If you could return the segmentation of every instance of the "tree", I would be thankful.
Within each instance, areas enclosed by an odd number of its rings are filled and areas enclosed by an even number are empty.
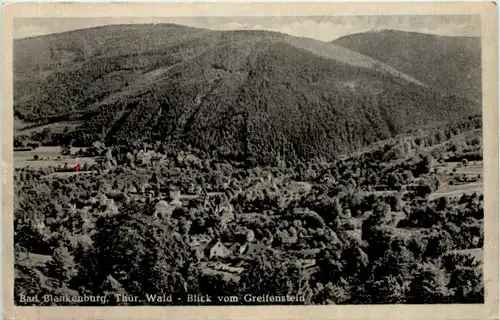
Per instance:
[[[436,191],[439,187],[439,181],[436,176],[432,175],[433,176],[427,176],[419,181],[419,187],[417,193],[420,197],[425,197],[431,194]]]
[[[14,147],[16,148],[21,147],[25,147],[27,146],[26,142],[26,137],[24,136],[16,135],[14,138]]]
[[[410,183],[414,178],[412,171],[408,170],[405,170],[403,173],[403,178],[405,183]]]
[[[386,251],[390,249],[390,246],[394,232],[394,228],[385,224],[377,223],[377,220],[371,219],[366,219],[362,225],[362,239],[366,241],[369,245],[367,250],[370,260],[378,258],[383,256]]]
[[[343,212],[342,206],[338,197],[335,198],[335,202],[334,211],[335,217],[341,217]]]
[[[126,295],[127,293],[126,291],[120,283],[113,276],[109,275],[108,276],[104,282],[103,281],[102,288],[103,294],[107,296],[111,299],[111,304],[117,304],[117,303],[115,299],[115,295]],[[120,302],[122,303],[119,304],[123,305],[127,305],[127,303]]]
[[[427,247],[425,253],[425,255],[432,258],[436,258],[449,251],[453,248],[453,240],[450,234],[445,230],[438,226],[430,229],[426,237],[427,243]]]
[[[306,303],[312,299],[312,292],[310,288],[305,275],[295,261],[285,260],[278,253],[267,250],[258,253],[255,258],[250,264],[246,271],[241,277],[239,284],[243,293],[251,293],[254,295],[264,294],[281,295],[302,295],[306,296]]]
[[[350,208],[352,212],[356,212],[362,204],[364,199],[363,200],[363,196],[360,192],[356,192],[351,196],[350,201]]]
[[[449,287],[454,293],[453,301],[457,303],[484,303],[484,290],[482,268],[475,268],[459,266],[452,272],[450,280]]]
[[[90,147],[91,156],[101,156],[106,150],[106,146],[100,141],[96,141],[94,142],[93,143],[91,149]]]
[[[52,256],[52,260],[48,264],[50,271],[53,277],[57,279],[63,284],[67,284],[77,273],[76,266],[73,255],[69,251],[67,247],[61,244],[54,252]]]
[[[22,303],[19,299],[21,295],[28,296],[41,296],[47,293],[53,293],[48,291],[46,287],[42,285],[43,281],[42,279],[43,275],[39,271],[34,268],[30,268],[25,271],[26,275],[23,277],[16,277],[14,284],[14,297],[16,304],[23,305],[28,305],[39,306],[42,304],[39,302],[26,302]]]
[[[415,277],[410,285],[407,302],[412,303],[444,303],[449,302],[453,292],[448,287],[450,280],[448,273],[446,271],[431,263],[418,264],[415,273]]]
[[[61,147],[61,155],[66,156],[71,155],[71,146],[69,145],[64,145],[62,146]]]
[[[342,252],[340,246],[333,246],[324,249],[317,257],[317,265],[320,269],[317,275],[318,279],[326,284],[329,281],[333,281],[334,283],[339,280],[342,275],[343,269],[344,269],[341,258],[341,254]]]
[[[448,288],[454,292],[453,301],[459,303],[484,303],[484,289],[482,269],[480,263],[476,260],[474,256],[469,253],[461,252],[451,252],[444,255],[441,259],[443,267],[446,269],[447,273],[451,275]]]
[[[408,248],[413,254],[416,259],[420,259],[425,253],[427,246],[428,242],[424,237],[420,236],[413,236],[410,240],[408,244]]]
[[[36,141],[33,141],[27,144],[27,145],[32,148],[35,149],[36,149],[41,146],[40,142]]]
[[[444,255],[441,259],[443,267],[450,273],[454,271],[455,269],[460,268],[476,268],[480,266],[480,265],[470,253],[458,252],[451,252]]]
[[[344,265],[343,266],[344,273],[350,277],[356,277],[363,273],[366,273],[370,262],[368,255],[364,251],[364,250],[355,244],[351,244],[350,246],[343,251],[341,257]]]
[[[380,276],[375,273],[372,279],[368,281],[365,285],[366,291],[370,294],[371,298],[371,303],[377,303],[392,304],[401,303],[405,302],[406,296],[406,289],[403,283],[400,278],[391,275],[385,276]]]
[[[96,224],[97,232],[94,236],[95,251],[91,260],[97,265],[92,267],[91,276],[96,291],[109,274],[119,280],[125,290],[131,294],[141,294],[145,292],[153,294],[159,294],[176,292],[181,293],[185,292],[189,288],[196,292],[196,276],[196,271],[189,268],[196,259],[195,255],[183,240],[181,235],[175,232],[172,225],[154,220],[151,216],[141,214],[151,209],[145,208],[146,204],[132,203],[123,209],[123,212],[110,219],[106,217],[100,217]]]
[[[314,298],[315,304],[341,304],[345,303],[349,301],[351,297],[350,289],[349,285],[345,279],[341,279],[338,284],[336,284],[329,282],[324,285],[318,282],[318,284]]]
[[[42,140],[46,143],[50,143],[52,141],[52,137],[53,133],[50,127],[47,127],[42,130],[41,135]]]
[[[418,175],[429,173],[432,167],[435,165],[436,161],[430,154],[424,154],[420,155],[420,160],[417,164],[416,173],[417,171]]]
[[[395,189],[400,183],[399,175],[394,172],[391,172],[391,174],[389,174],[388,181],[388,187],[391,189]]]

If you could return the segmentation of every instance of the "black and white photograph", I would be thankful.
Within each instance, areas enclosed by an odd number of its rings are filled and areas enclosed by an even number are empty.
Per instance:
[[[268,16],[262,11],[261,16],[117,17],[15,17],[12,32],[13,119],[12,148],[13,298],[16,306],[227,306],[485,304],[485,214],[485,195],[481,16],[477,14],[443,15],[346,15]]]

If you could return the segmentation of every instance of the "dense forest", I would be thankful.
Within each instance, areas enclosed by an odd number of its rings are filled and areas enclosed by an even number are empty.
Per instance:
[[[268,32],[214,32],[169,25],[159,26],[121,26],[76,31],[70,36],[94,39],[89,36],[102,31],[105,41],[82,47],[81,43],[65,41],[67,34],[27,39],[15,43],[15,50],[20,52],[15,68],[16,85],[15,116],[21,121],[38,125],[62,124],[74,121],[82,123],[64,134],[63,138],[78,146],[88,146],[99,139],[111,146],[141,139],[145,143],[167,142],[181,148],[188,145],[216,156],[230,156],[238,159],[253,157],[256,163],[269,163],[277,156],[293,159],[297,158],[324,157],[331,161],[342,154],[420,127],[480,113],[480,104],[469,99],[445,94],[372,58],[335,45]],[[26,61],[28,56],[24,54],[34,43],[44,45],[36,67]],[[40,130],[15,130],[20,139],[29,140],[40,134]],[[151,28],[151,34],[140,43],[137,37]],[[162,41],[163,47],[154,41]]]
[[[300,296],[302,300],[285,300],[280,304],[477,303],[483,302],[484,297],[481,259],[474,253],[483,247],[483,194],[474,192],[452,197],[431,197],[445,184],[458,183],[459,172],[479,162],[482,154],[481,119],[476,117],[448,125],[431,128],[373,144],[364,150],[330,162],[320,158],[290,161],[278,157],[273,164],[252,167],[235,159],[211,158],[209,154],[195,148],[177,149],[171,145],[139,143],[135,146],[106,146],[100,142],[78,152],[82,155],[98,156],[100,160],[77,174],[56,176],[63,168],[21,168],[15,172],[15,232],[16,273],[15,294],[18,304],[56,305],[67,304],[100,305],[102,302],[21,302],[18,297],[30,294],[79,297],[100,295],[108,297],[107,304],[114,305],[170,304],[163,301],[145,299],[145,295],[175,294],[172,304],[197,304],[184,300],[188,293],[207,294],[213,297],[212,304],[224,304],[216,299],[217,295],[233,295],[241,298],[231,303],[251,303],[242,298],[248,295]],[[121,295],[138,296],[138,300],[131,302],[120,300]],[[470,180],[481,181],[480,175]]]

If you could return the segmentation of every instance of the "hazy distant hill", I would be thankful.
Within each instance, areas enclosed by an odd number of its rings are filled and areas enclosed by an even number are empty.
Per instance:
[[[263,31],[212,31],[167,24],[101,27],[15,41],[14,47],[15,97],[15,116],[29,122],[49,123],[78,119],[86,121],[73,135],[78,141],[87,143],[104,138],[108,144],[139,139],[184,142],[202,149],[242,156],[252,155],[260,159],[270,159],[278,153],[285,157],[333,156],[426,124],[439,122],[480,112],[480,106],[468,100],[447,96],[430,88],[406,73],[367,56],[333,44]]]
[[[337,39],[333,43],[363,54],[368,55],[397,69],[421,81],[435,89],[444,90],[449,93],[479,99],[481,98],[481,42],[479,37],[453,37],[392,30],[369,32],[350,35]]]

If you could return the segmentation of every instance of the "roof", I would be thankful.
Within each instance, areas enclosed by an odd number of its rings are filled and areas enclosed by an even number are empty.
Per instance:
[[[219,244],[225,248],[229,250],[228,246],[223,243],[220,239],[216,238],[215,238],[212,240],[206,245],[205,250],[206,253],[209,254],[209,251],[215,246]]]

